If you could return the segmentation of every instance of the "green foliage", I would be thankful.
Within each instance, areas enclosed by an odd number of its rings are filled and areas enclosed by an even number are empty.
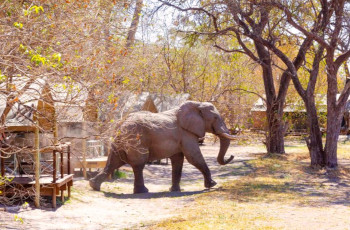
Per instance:
[[[33,6],[26,10],[23,10],[23,12],[24,16],[28,16],[31,15],[32,12],[36,12],[34,13],[39,14],[40,12],[44,12],[44,8],[41,6],[33,5],[35,6]]]
[[[113,92],[108,95],[108,99],[107,99],[109,103],[111,103],[115,102],[115,96]]]
[[[120,179],[127,178],[127,176],[125,172],[122,172],[118,170],[117,169],[114,173],[114,178]]]
[[[23,24],[19,22],[14,22],[14,24],[13,24],[16,28],[21,29],[23,28]]]
[[[63,56],[59,53],[55,52],[51,54],[51,49],[46,49],[48,50],[43,51],[43,48],[39,46],[35,49],[31,49],[30,47],[25,46],[22,44],[20,44],[19,49],[22,52],[27,55],[30,61],[36,66],[41,66],[39,65],[56,68],[61,67],[64,65],[61,61],[61,56]]]
[[[56,88],[61,88],[66,91],[68,95],[73,93],[78,93],[82,90],[81,89],[76,83],[70,76],[64,76],[61,80],[62,83],[53,85]]]
[[[13,177],[9,177],[3,176],[5,177],[1,176],[0,177],[0,195],[2,194],[2,190],[1,190],[3,186],[4,186],[8,183],[10,182],[15,178]]]
[[[195,45],[197,42],[200,36],[198,35],[200,34],[192,33],[187,35],[186,34],[185,40],[185,42],[186,40],[185,45],[188,45],[190,47],[196,46]]]
[[[59,53],[55,53],[51,55],[52,60],[58,63],[61,63],[61,56],[63,56]]]
[[[130,83],[130,79],[127,77],[121,82],[125,85],[126,85]]]
[[[7,76],[3,75],[0,69],[0,82],[5,81],[7,78]]]

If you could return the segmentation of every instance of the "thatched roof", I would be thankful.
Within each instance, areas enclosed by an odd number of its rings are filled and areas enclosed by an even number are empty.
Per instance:
[[[167,95],[153,94],[148,92],[144,92],[140,94],[133,94],[127,93],[122,96],[119,101],[121,106],[120,110],[122,114],[139,111],[143,110],[146,102],[152,102],[155,107],[156,111],[151,112],[162,112],[173,108],[180,105],[184,102],[189,99],[189,94],[185,94]]]
[[[15,131],[17,126],[19,129],[25,127],[34,127],[34,121],[39,121],[39,125],[45,129],[50,129],[50,125],[52,118],[52,113],[54,113],[52,102],[52,98],[49,89],[49,87],[45,79],[36,79],[34,80],[28,77],[17,77],[12,79],[12,84],[11,82],[10,88],[12,88],[13,100],[14,104],[11,109],[6,118],[5,125],[7,127],[11,127]],[[0,115],[4,112],[9,95],[5,94],[0,94]],[[18,92],[28,83],[29,87],[25,90],[23,94],[19,95],[18,96]],[[6,89],[6,83],[0,84],[0,89]]]
[[[49,83],[46,79],[35,79],[24,93],[15,99],[17,100],[6,118],[5,126],[15,130],[17,126],[19,130],[28,131],[35,126],[34,122],[37,118],[43,125],[46,130],[52,129],[48,123],[52,123],[54,119],[54,115],[56,115],[57,122],[81,122],[86,121],[86,117],[85,113],[89,96],[87,89],[80,84],[75,83],[70,85]],[[14,93],[19,91],[32,79],[24,77],[13,78],[12,84],[15,89]],[[0,114],[2,114],[6,106],[7,94],[0,94]],[[0,89],[6,89],[6,84],[0,84]],[[97,116],[96,106],[94,110]]]
[[[118,103],[117,101],[118,107],[114,112],[113,118],[118,119],[123,117],[130,113],[144,110],[154,112],[161,112],[172,109],[180,105],[184,102],[189,99],[190,95],[188,94],[163,95],[146,92],[144,92],[137,94],[130,92],[124,92],[119,96]],[[106,114],[101,110],[99,115],[101,120],[106,120]],[[105,111],[111,111],[107,108],[104,108]]]
[[[83,85],[76,83],[68,85],[64,84],[55,84],[51,85],[51,90],[53,97],[54,101],[54,105],[57,111],[57,122],[81,122],[85,121],[84,111],[88,100],[89,100],[89,94],[87,89]]]

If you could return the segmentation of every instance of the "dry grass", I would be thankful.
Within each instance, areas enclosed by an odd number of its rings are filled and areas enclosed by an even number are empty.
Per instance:
[[[345,159],[350,160],[350,143],[348,140],[347,142],[343,142],[338,144],[338,158],[341,159]]]
[[[228,181],[220,188],[197,197],[195,203],[183,210],[180,216],[170,219],[149,227],[151,229],[290,229],[325,229],[335,227],[326,221],[331,217],[327,213],[349,216],[350,215],[348,187],[350,186],[349,169],[345,168],[330,172],[323,170],[314,170],[308,167],[308,156],[306,147],[298,146],[296,147],[287,147],[287,152],[292,153],[285,156],[260,156],[255,160],[249,160],[243,167],[251,168],[251,173],[235,181]],[[317,223],[304,218],[308,215],[319,215]],[[342,223],[345,229],[349,226],[350,221],[345,217]],[[342,204],[344,209],[339,209],[338,204]],[[345,150],[348,146],[340,146]],[[338,209],[342,211],[338,214]]]

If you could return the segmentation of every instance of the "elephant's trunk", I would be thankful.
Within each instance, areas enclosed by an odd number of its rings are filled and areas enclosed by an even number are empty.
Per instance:
[[[226,133],[223,133],[219,135],[220,141],[220,150],[218,155],[217,160],[220,165],[224,165],[227,164],[233,160],[234,156],[231,155],[229,159],[225,160],[224,158],[228,148],[230,144],[230,138],[229,140],[228,136],[232,137],[232,136]]]

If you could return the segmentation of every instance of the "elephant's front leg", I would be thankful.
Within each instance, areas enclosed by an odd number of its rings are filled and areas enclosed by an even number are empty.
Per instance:
[[[184,135],[184,137],[182,141],[182,144],[183,152],[188,162],[193,165],[198,169],[200,170],[204,177],[204,185],[206,188],[210,188],[216,185],[216,182],[212,180],[210,171],[204,159],[199,147],[198,142],[198,138],[195,136],[188,134],[189,135]]]
[[[145,165],[143,164],[141,165],[132,165],[133,170],[134,174],[134,193],[147,193],[148,191],[144,184],[143,171]]]
[[[172,166],[172,186],[170,189],[170,191],[181,191],[180,187],[180,183],[182,171],[183,164],[184,160],[184,156],[183,153],[180,153],[176,154],[171,157],[170,158]]]

